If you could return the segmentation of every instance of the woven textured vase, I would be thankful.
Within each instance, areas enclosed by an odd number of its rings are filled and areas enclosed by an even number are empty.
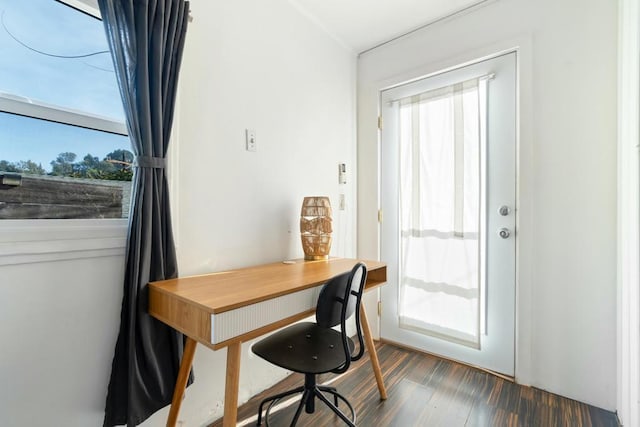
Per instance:
[[[329,198],[324,196],[313,196],[304,198],[301,211],[300,228],[302,244],[305,255],[305,260],[317,260],[328,259],[331,246],[332,220],[332,212]]]

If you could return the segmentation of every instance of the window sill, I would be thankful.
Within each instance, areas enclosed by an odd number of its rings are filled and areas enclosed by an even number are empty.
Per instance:
[[[94,220],[0,220],[0,266],[80,259],[110,256],[124,256],[126,244],[127,224],[127,219],[98,219]]]

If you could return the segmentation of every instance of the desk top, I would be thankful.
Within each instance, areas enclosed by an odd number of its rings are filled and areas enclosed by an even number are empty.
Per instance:
[[[235,270],[149,283],[149,314],[188,336],[186,346],[174,392],[171,410],[166,425],[175,426],[197,342],[215,350],[228,347],[225,393],[224,426],[235,426],[237,419],[237,406],[241,356],[241,343],[255,338],[309,316],[315,311],[318,296],[323,284],[336,275],[350,271],[355,264],[360,261],[366,264],[368,272],[365,289],[374,288],[386,282],[386,265],[380,262],[334,258],[323,261],[307,261],[297,260],[292,263],[274,263]],[[361,306],[362,325],[368,351],[370,355],[382,400],[387,398],[378,361],[364,308]]]
[[[325,282],[332,277],[350,270],[360,259],[331,258],[327,260],[313,261],[295,260],[293,264],[286,264],[281,262],[215,273],[173,279],[149,283],[150,292],[162,294],[182,301],[190,305],[194,305],[211,314],[217,314],[316,286]],[[386,282],[386,264],[376,261],[363,261],[367,265],[368,273],[366,289],[370,289]]]

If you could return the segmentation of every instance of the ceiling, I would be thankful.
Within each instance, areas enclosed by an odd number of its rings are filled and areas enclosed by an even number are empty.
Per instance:
[[[290,2],[348,48],[358,53],[362,52],[418,28],[488,0],[290,0]]]
[[[461,11],[491,0],[289,0],[289,2],[350,50],[360,53],[414,30]],[[57,0],[89,14],[99,17],[99,12],[97,0]]]

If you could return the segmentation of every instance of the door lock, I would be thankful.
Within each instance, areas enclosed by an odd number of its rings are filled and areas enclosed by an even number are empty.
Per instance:
[[[504,205],[498,209],[498,213],[502,216],[508,216],[511,211],[511,210],[508,206]]]
[[[511,234],[509,229],[505,228],[500,228],[502,229],[499,229],[498,233],[501,238],[505,239],[509,238],[510,234]]]

